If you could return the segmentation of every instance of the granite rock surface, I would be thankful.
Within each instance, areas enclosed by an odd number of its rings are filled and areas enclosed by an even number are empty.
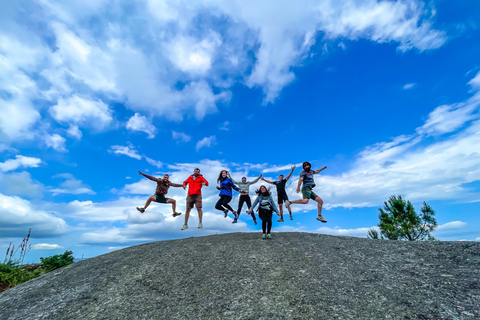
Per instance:
[[[303,233],[273,233],[274,240],[262,240],[259,233],[233,233],[150,243],[127,248],[75,263],[0,293],[0,319],[289,319],[480,319],[480,242],[404,242]]]

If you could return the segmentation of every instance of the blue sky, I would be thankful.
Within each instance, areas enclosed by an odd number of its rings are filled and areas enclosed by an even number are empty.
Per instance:
[[[390,195],[402,195],[419,209],[424,200],[434,207],[439,226],[434,235],[441,240],[480,240],[480,29],[480,3],[444,1],[288,1],[141,1],[71,0],[67,5],[48,0],[34,1],[2,1],[0,16],[0,246],[6,250],[10,242],[19,243],[32,227],[32,249],[26,258],[32,260],[72,249],[75,257],[89,257],[145,242],[229,232],[261,231],[244,214],[237,225],[213,208],[218,198],[215,179],[222,168],[230,170],[234,178],[263,176],[272,179],[307,160],[316,168],[329,167],[316,177],[316,191],[324,200],[325,225],[315,220],[316,204],[293,206],[295,220],[274,224],[273,231],[302,231],[365,237],[368,229],[378,224],[378,209]],[[198,231],[196,213],[191,214],[190,229],[182,232],[183,216],[173,219],[170,206],[153,204],[143,216],[135,210],[154,192],[156,184],[136,174],[138,170],[157,176],[169,173],[173,182],[182,183],[198,166],[211,185],[204,189],[204,228]],[[185,190],[171,187],[169,195],[176,199],[180,211],[185,212]],[[301,198],[295,191],[300,167],[286,186],[291,199]],[[232,202],[236,208],[237,194]]]

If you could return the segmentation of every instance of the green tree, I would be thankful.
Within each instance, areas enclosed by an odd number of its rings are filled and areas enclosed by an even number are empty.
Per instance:
[[[379,221],[378,226],[380,230],[380,236],[377,230],[373,229],[369,229],[367,236],[373,239],[379,239],[379,235],[382,239],[415,241],[424,240],[435,240],[431,233],[438,225],[434,216],[435,212],[430,205],[424,202],[419,215],[415,210],[414,206],[410,202],[405,200],[400,196],[392,196],[384,203],[384,207],[379,209]]]

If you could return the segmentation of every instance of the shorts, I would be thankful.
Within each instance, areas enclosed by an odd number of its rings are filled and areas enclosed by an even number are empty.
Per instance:
[[[155,195],[156,199],[155,202],[162,203],[167,203],[167,201],[171,198],[167,198],[163,195],[159,195],[157,194]]]
[[[301,192],[302,190],[303,199],[310,199],[315,200],[318,196],[313,191],[313,187],[309,186],[303,186]]]
[[[195,205],[197,209],[203,208],[202,207],[202,195],[192,194],[193,195],[188,195],[186,199],[186,205],[187,209],[192,209],[194,206]]]
[[[288,197],[289,196],[285,193],[286,194],[277,194],[278,204],[283,204],[283,202],[289,200]]]

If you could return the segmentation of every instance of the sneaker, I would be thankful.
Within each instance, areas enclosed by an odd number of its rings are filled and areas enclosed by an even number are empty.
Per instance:
[[[291,203],[289,200],[285,200],[285,202],[284,202],[286,207],[290,207]]]
[[[325,223],[328,221],[324,219],[322,215],[318,215],[316,219],[317,220],[322,222]]]
[[[226,218],[228,214],[229,211],[226,209],[224,211],[224,218]]]
[[[267,239],[272,239],[272,236],[269,234],[267,234]]]
[[[173,217],[176,217],[181,215],[183,213],[179,212],[175,212],[174,214],[173,212]]]
[[[284,219],[283,218],[279,218],[281,219],[277,220],[277,222],[284,222]]]
[[[202,222],[199,222],[198,227],[199,228],[203,228]]]
[[[267,239],[267,235],[265,234],[263,234],[262,239]]]
[[[136,207],[136,208],[140,213],[144,213],[145,211],[146,210],[142,207]]]
[[[181,229],[181,230],[185,230],[188,229],[188,225],[186,224],[184,224],[182,228]]]
[[[290,220],[293,220],[293,218],[292,214],[288,215],[290,216]]]
[[[237,219],[235,219],[231,222],[233,223],[237,223]]]

